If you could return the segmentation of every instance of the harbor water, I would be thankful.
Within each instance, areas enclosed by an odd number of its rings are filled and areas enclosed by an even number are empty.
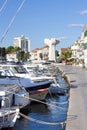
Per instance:
[[[47,96],[45,101],[41,103],[34,102],[29,105],[30,109],[30,110],[26,112],[28,113],[25,113],[25,117],[20,117],[17,121],[13,129],[14,130],[20,130],[18,129],[23,130],[65,130],[66,128],[66,123],[65,123],[67,119],[68,103],[68,94],[62,95],[57,94],[57,93],[54,95],[50,93]],[[61,73],[58,73],[58,81],[60,86],[64,88],[68,87],[67,86],[66,82],[62,76]]]

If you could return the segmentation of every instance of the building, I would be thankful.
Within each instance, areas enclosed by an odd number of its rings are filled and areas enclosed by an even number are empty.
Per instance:
[[[31,59],[34,60],[48,60],[49,50],[49,46],[45,45],[47,46],[43,46],[42,48],[35,48],[35,49],[31,51],[30,56],[31,54]]]
[[[83,48],[79,40],[77,40],[77,42],[76,40],[72,46],[71,45],[72,54],[72,58],[79,58],[83,56],[84,55],[83,50]]]
[[[69,48],[61,48],[59,51],[59,55],[63,54],[62,53],[62,52],[66,52],[72,50]]]
[[[19,37],[14,38],[13,45],[14,43],[14,47],[16,47],[16,46],[21,48],[21,51],[24,51],[25,53],[30,52],[30,40],[27,38],[23,36],[25,35],[22,35]]]
[[[49,46],[47,45],[45,46],[43,46],[42,49],[43,60],[48,60],[49,56]]]
[[[80,38],[76,40],[72,46],[71,45],[72,54],[72,58],[76,59],[75,60],[75,63],[82,66],[85,64],[87,65],[87,25],[84,25],[84,27],[81,34]]]
[[[31,60],[39,60],[39,52],[41,52],[41,49],[40,48],[36,48],[30,52],[31,58]]]
[[[18,53],[9,53],[7,54],[6,55],[6,60],[9,61],[18,61],[17,54]]]

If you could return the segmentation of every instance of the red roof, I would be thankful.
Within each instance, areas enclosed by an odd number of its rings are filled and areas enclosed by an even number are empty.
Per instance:
[[[61,51],[66,51],[70,50],[70,48],[61,48]]]

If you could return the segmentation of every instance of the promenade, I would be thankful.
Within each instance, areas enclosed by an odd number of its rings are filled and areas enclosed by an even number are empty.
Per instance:
[[[82,68],[74,66],[66,65],[58,65],[61,70],[64,71],[64,72],[68,77],[71,85],[70,90],[69,106],[68,114],[67,119],[67,121],[66,130],[87,130],[87,70],[86,68]]]

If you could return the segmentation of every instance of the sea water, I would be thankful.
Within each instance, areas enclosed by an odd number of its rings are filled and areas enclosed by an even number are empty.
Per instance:
[[[67,120],[68,104],[68,98],[67,94],[65,95],[61,95],[55,94],[57,95],[49,95],[47,96],[45,101],[43,102],[45,103],[37,103],[35,102],[29,105],[30,109],[28,113],[28,110],[26,114],[27,118],[24,118],[22,117],[18,119],[13,129],[14,130],[65,130],[66,126],[66,125],[65,121]],[[65,87],[66,89],[66,82],[60,73],[58,75],[58,81],[61,87]]]

